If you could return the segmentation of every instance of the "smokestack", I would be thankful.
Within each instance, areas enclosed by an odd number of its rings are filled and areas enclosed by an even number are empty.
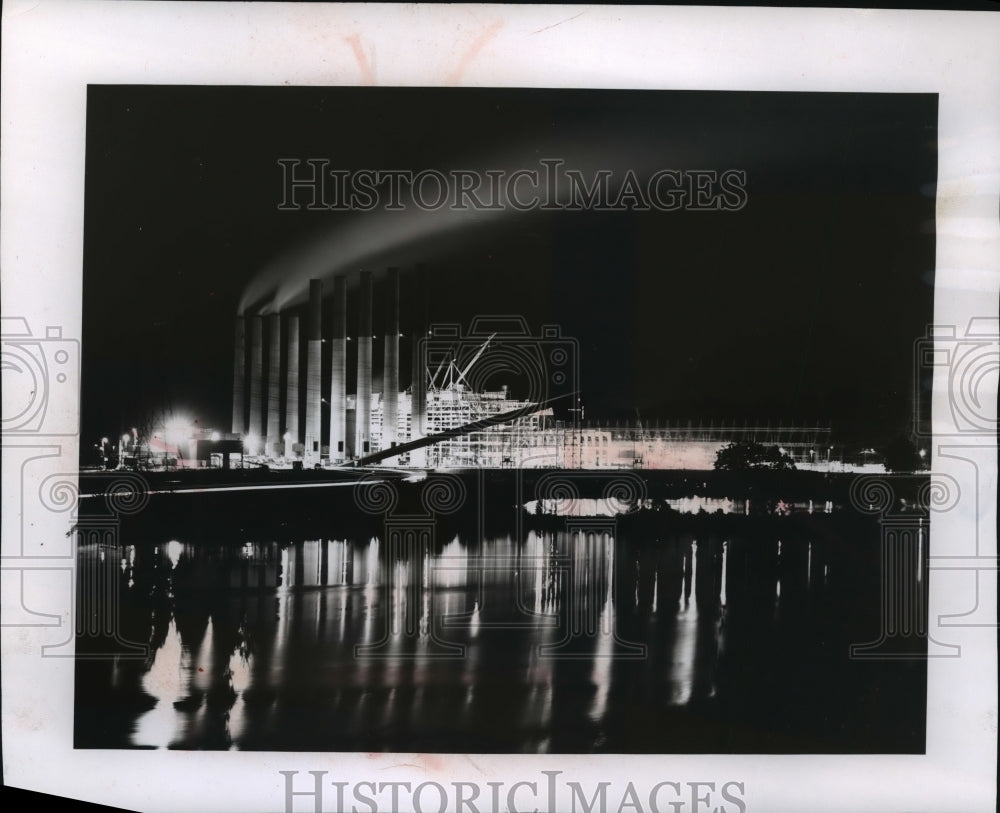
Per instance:
[[[287,363],[286,417],[285,421],[286,431],[290,437],[291,443],[297,443],[301,442],[299,427],[299,334],[300,328],[298,315],[292,315],[288,317],[287,330],[288,334]]]
[[[233,388],[232,421],[232,432],[242,436],[246,431],[245,386],[245,320],[242,316],[238,316],[235,321]]]
[[[382,449],[388,449],[397,444],[398,438],[399,364],[399,277],[398,268],[389,268],[387,282],[387,306],[384,347],[383,388],[383,406]]]
[[[425,361],[425,350],[422,340],[426,338],[426,312],[417,317],[416,326],[413,332],[411,364],[411,441],[425,437],[426,391],[427,375]],[[424,266],[418,265],[414,276],[419,296],[425,296],[426,275]],[[426,450],[422,448],[410,452],[410,464],[416,466],[424,466],[426,462]]]
[[[305,446],[306,458],[313,464],[321,462],[321,426],[322,406],[321,383],[322,338],[321,325],[322,283],[317,279],[311,279],[309,285],[307,365],[306,376],[306,405]]]
[[[347,309],[346,278],[338,275],[334,280],[332,356],[331,392],[330,403],[330,460],[341,460],[346,459],[348,443],[346,433],[346,389],[347,367],[346,328]]]
[[[281,319],[280,314],[275,313],[268,316],[269,339],[268,388],[266,426],[266,450],[268,454],[274,454],[276,449],[281,443],[281,424],[280,419],[281,397],[280,387]]]
[[[370,418],[372,383],[372,285],[371,272],[362,271],[360,282],[360,297],[357,381],[356,410],[356,431],[355,454],[361,456],[370,453]]]
[[[250,319],[251,347],[250,382],[250,401],[248,434],[260,435],[262,429],[262,383],[263,373],[263,332],[262,317],[253,315]],[[252,451],[256,453],[256,449]]]

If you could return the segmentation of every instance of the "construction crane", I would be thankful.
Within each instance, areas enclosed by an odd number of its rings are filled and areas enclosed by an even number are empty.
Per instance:
[[[490,416],[412,441],[401,444],[392,448],[367,455],[353,461],[345,462],[343,466],[365,466],[404,454],[413,450],[434,445],[449,440],[510,422],[530,414],[538,409],[548,406],[562,399],[575,397],[576,393],[570,392],[536,403],[526,404],[514,410]]]
[[[453,390],[461,385],[469,386],[466,376],[486,351],[497,334],[493,333],[484,341],[468,364],[460,371],[453,356],[449,361],[440,388],[434,386],[445,364],[445,358],[440,362],[429,382],[429,391],[442,390]]]

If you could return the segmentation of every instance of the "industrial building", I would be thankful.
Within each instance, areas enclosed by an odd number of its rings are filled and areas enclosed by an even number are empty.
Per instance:
[[[358,336],[348,338],[348,277],[335,276],[332,286],[332,325],[322,324],[323,284],[311,279],[304,322],[297,313],[237,316],[235,327],[232,436],[241,437],[248,455],[278,462],[300,461],[306,466],[346,464],[424,438],[441,440],[383,459],[386,465],[422,467],[503,467],[712,469],[717,451],[729,442],[750,440],[780,447],[802,468],[819,468],[830,461],[830,429],[793,427],[591,426],[575,421],[556,420],[552,408],[544,402],[514,399],[503,384],[499,390],[481,390],[469,385],[470,371],[489,350],[497,334],[486,337],[469,362],[452,358],[430,370],[418,335],[412,336],[412,380],[403,388],[400,381],[399,272],[391,267],[384,278],[385,320],[383,326],[381,392],[373,379],[373,284],[371,272],[360,272],[353,307],[357,308]],[[348,371],[348,343],[356,340],[355,369]],[[487,426],[481,424],[516,411],[519,417]],[[323,369],[323,342],[330,342],[329,371]],[[303,326],[305,330],[304,375],[299,365]],[[304,424],[300,425],[300,401],[304,398]],[[324,377],[329,379],[328,392],[323,391]]]

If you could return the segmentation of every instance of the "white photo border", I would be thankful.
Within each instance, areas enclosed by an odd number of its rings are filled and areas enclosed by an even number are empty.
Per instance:
[[[989,347],[1000,300],[1000,15],[978,12],[683,7],[289,4],[14,0],[3,5],[0,249],[4,317],[24,320],[33,335],[60,342],[80,359],[86,89],[89,84],[499,86],[937,93],[939,101],[935,325],[953,327],[953,339],[939,332],[935,342],[961,342],[973,328]],[[2,608],[4,781],[10,785],[135,810],[286,811],[286,771],[328,771],[324,781],[478,782],[488,800],[487,781],[544,783],[543,770],[563,770],[562,781],[609,781],[614,810],[631,780],[642,795],[659,782],[741,782],[749,811],[993,810],[996,802],[997,713],[996,578],[996,431],[968,432],[956,423],[954,378],[944,368],[934,379],[932,469],[960,484],[958,505],[933,517],[930,606],[932,639],[960,655],[928,660],[927,755],[773,756],[769,755],[505,756],[115,751],[73,750],[73,610],[74,546],[62,483],[75,484],[80,450],[74,432],[3,435]],[[71,375],[65,388],[52,387],[49,408],[58,426],[74,424],[79,404]],[[978,394],[996,402],[996,368]],[[335,810],[330,785],[322,810]],[[295,801],[296,809],[313,809],[309,798]]]

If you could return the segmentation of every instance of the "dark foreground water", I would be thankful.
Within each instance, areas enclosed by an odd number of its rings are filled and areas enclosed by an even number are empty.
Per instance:
[[[466,752],[760,752],[765,753],[924,752],[925,662],[919,659],[850,658],[849,645],[877,640],[882,626],[881,529],[872,518],[822,513],[775,517],[664,514],[640,520],[544,517],[482,532],[409,519],[360,523],[313,538],[262,538],[245,530],[207,538],[183,510],[171,519],[124,527],[114,534],[83,543],[79,549],[81,610],[76,692],[76,747],[141,748]],[[927,582],[918,550],[896,576],[919,592]]]

